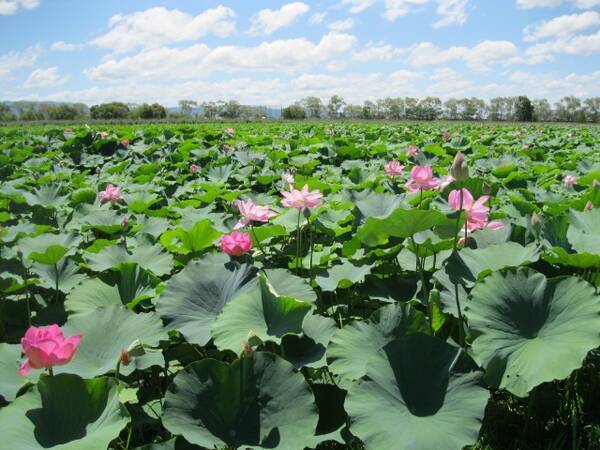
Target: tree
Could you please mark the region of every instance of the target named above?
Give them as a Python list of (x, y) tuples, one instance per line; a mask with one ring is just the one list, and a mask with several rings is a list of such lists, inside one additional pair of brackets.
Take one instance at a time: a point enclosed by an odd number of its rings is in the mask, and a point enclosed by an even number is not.
[(572, 96), (564, 96), (560, 101), (555, 104), (556, 110), (556, 116), (559, 121), (565, 121), (572, 122), (580, 120), (585, 118), (585, 113), (582, 108), (581, 100), (576, 97)]
[(222, 116), (230, 119), (234, 119), (239, 117), (241, 113), (241, 106), (236, 100), (231, 100), (225, 103), (224, 103), (221, 109), (222, 110), (221, 114)]
[(92, 119), (124, 119), (128, 117), (130, 113), (130, 109), (128, 105), (120, 102), (112, 102), (103, 104), (93, 105), (90, 109), (90, 114)]
[(7, 121), (12, 121), (16, 120), (16, 115), (14, 114), (9, 106), (3, 103), (0, 103), (0, 122)]
[(339, 118), (343, 109), (345, 105), (345, 101), (342, 97), (337, 95), (333, 95), (330, 99), (327, 105), (327, 113), (329, 117), (335, 119)]
[(363, 119), (372, 119), (376, 118), (376, 114), (377, 110), (376, 105), (374, 102), (368, 100), (363, 103), (361, 117)]
[(404, 100), (406, 118), (409, 119), (417, 119), (418, 117), (418, 99), (410, 97), (406, 97)]
[(600, 97), (592, 97), (594, 98), (589, 98), (584, 101), (585, 107), (586, 116), (588, 121), (597, 123), (600, 122)]
[(517, 99), (515, 108), (516, 120), (522, 122), (529, 122), (533, 121), (534, 108), (529, 98), (525, 96), (518, 96)]
[(321, 99), (317, 97), (313, 96), (309, 96), (302, 100), (302, 104), (309, 114), (311, 118), (320, 118), (323, 110), (323, 105)]
[(385, 99), (384, 98), (383, 102), (385, 110), (385, 118), (387, 119), (398, 120), (404, 118), (404, 100), (401, 98), (389, 98), (389, 97)]
[(286, 107), (282, 109), (282, 118), (290, 120), (302, 120), (306, 118), (306, 114), (304, 110), (299, 104), (293, 104)]
[(445, 113), (446, 118), (450, 120), (456, 120), (459, 118), (458, 107), (458, 100), (452, 98), (450, 99), (449, 99), (444, 103)]
[(428, 120), (434, 120), (438, 119), (441, 113), (442, 103), (440, 99), (436, 97), (426, 97), (419, 102), (418, 107), (418, 113), (419, 119)]
[(209, 118), (207, 119), (212, 119), (216, 117), (219, 111), (218, 107), (216, 103), (212, 101), (208, 102), (203, 102), (201, 105), (203, 112), (204, 117)]
[(539, 99), (533, 101), (534, 113), (534, 121), (551, 121), (553, 118), (553, 112), (550, 104), (547, 99)]
[(178, 104), (180, 108), (182, 114), (187, 115), (185, 116), (191, 115), (193, 109), (197, 107), (198, 106), (198, 102), (193, 100), (189, 100), (183, 99), (184, 100), (179, 100)]
[(78, 109), (72, 105), (64, 104), (60, 104), (58, 105), (54, 105), (48, 109), (48, 118), (52, 120), (72, 120), (76, 119), (80, 117), (80, 113)]
[(136, 108), (131, 114), (133, 118), (148, 119), (161, 119), (167, 117), (167, 112), (165, 108), (161, 105), (157, 103), (150, 104), (144, 103)]

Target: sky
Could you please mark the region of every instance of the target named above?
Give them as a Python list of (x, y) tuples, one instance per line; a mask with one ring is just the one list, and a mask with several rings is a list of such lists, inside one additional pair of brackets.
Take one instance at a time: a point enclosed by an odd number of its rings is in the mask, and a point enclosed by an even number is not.
[(244, 104), (282, 106), (313, 94), (325, 100), (336, 93), (352, 104), (387, 97), (494, 98), (498, 96), (524, 95), (555, 101), (568, 94), (584, 98), (600, 95), (600, 0), (306, 0), (302, 1), (152, 0), (0, 0), (0, 100), (43, 100), (81, 102), (91, 105), (108, 101), (122, 101), (130, 103), (155, 102), (174, 107), (181, 98), (202, 101), (235, 99)]

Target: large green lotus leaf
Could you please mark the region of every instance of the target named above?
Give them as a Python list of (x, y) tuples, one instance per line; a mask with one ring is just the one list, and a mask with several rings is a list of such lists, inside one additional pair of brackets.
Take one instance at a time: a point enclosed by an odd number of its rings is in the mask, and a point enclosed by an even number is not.
[(149, 270), (158, 276), (164, 275), (168, 273), (172, 270), (173, 262), (173, 256), (163, 251), (159, 245), (142, 245), (134, 249), (131, 254), (121, 245), (114, 245), (105, 248), (98, 253), (94, 253), (86, 252), (84, 256), (87, 260), (90, 268), (98, 272), (119, 267), (122, 263), (134, 263), (145, 269)]
[(120, 232), (123, 228), (123, 216), (116, 213), (118, 212), (111, 209), (99, 209), (92, 206), (88, 206), (81, 208), (80, 214), (82, 214), (81, 221), (83, 225), (81, 229), (85, 230), (94, 229), (110, 235)]
[(524, 268), (495, 273), (473, 289), (472, 298), (465, 309), (470, 331), (475, 338), (472, 345), (472, 355), (479, 365), (487, 370), (486, 377), (491, 384), (504, 388), (518, 396), (524, 396), (536, 386), (547, 381), (566, 378), (574, 370), (581, 366), (584, 358), (590, 350), (600, 345), (600, 296), (596, 295), (592, 286), (573, 277), (563, 277), (548, 280), (543, 274)]
[(454, 372), (453, 366), (460, 350), (434, 337), (416, 333), (389, 342), (368, 360), (366, 376), (351, 386), (346, 399), (345, 407), (350, 419), (350, 431), (362, 440), (367, 450), (396, 449), (429, 450), (459, 450), (477, 440), (489, 392), (478, 384), (482, 375), (476, 372), (466, 374)]
[(336, 324), (333, 319), (309, 312), (304, 318), (302, 325), (302, 335), (288, 334), (283, 337), (281, 341), (282, 349), (285, 359), (292, 363), (298, 369), (305, 367), (318, 368), (327, 365), (325, 356), (327, 348), (332, 337), (338, 329)]
[(221, 313), (214, 322), (211, 331), (216, 345), (220, 350), (229, 349), (239, 353), (252, 333), (264, 342), (269, 341), (280, 343), (283, 336), (287, 334), (302, 334), (302, 324), (304, 319), (311, 307), (310, 303), (300, 301), (294, 298), (278, 295), (268, 283), (262, 274), (259, 280), (240, 292), (225, 305)]
[(369, 190), (367, 196), (361, 196), (361, 198), (354, 203), (359, 212), (359, 221), (363, 224), (369, 217), (382, 218), (389, 216), (395, 209), (399, 207), (402, 199), (400, 196), (388, 193), (376, 193)]
[(3, 398), (7, 401), (13, 401), (18, 391), (23, 385), (24, 377), (19, 376), (18, 373), (21, 357), (21, 345), (13, 345), (4, 343), (0, 343), (0, 398)]
[(214, 321), (225, 305), (255, 274), (255, 269), (247, 264), (239, 264), (230, 260), (226, 254), (208, 254), (199, 261), (190, 262), (182, 271), (172, 277), (167, 283), (166, 288), (161, 294), (157, 301), (156, 309), (169, 328), (179, 330), (189, 342), (204, 345), (212, 338), (210, 329)]
[(419, 232), (427, 230), (442, 224), (448, 220), (444, 215), (437, 211), (433, 210), (422, 210), (418, 209), (406, 210), (400, 208), (391, 213), (387, 218), (381, 218), (369, 217), (365, 223), (358, 229), (357, 234), (358, 238), (365, 244), (369, 246), (385, 245), (390, 237), (407, 238)]
[(576, 267), (584, 269), (593, 268), (600, 268), (600, 254), (580, 253), (568, 253), (563, 247), (555, 247), (544, 254), (543, 259), (553, 264), (557, 264)]
[[(103, 307), (86, 314), (78, 314), (71, 316), (63, 327), (64, 335), (69, 336), (75, 334), (81, 334), (83, 338), (75, 356), (71, 362), (66, 365), (54, 367), (55, 372), (75, 373), (83, 377), (91, 377), (104, 374), (115, 369), (116, 364), (122, 350), (127, 349), (134, 340), (139, 339), (142, 344), (156, 347), (161, 339), (167, 340), (167, 334), (158, 315), (154, 313), (143, 313), (137, 314), (118, 305)], [(121, 373), (128, 374), (136, 369), (136, 358), (128, 366), (121, 365)]]
[(68, 196), (59, 195), (62, 189), (60, 185), (44, 185), (37, 188), (32, 192), (22, 192), (23, 196), (29, 205), (34, 205), (41, 206), (45, 208), (55, 209), (66, 204)]
[(51, 289), (56, 289), (56, 286), (62, 292), (67, 293), (73, 289), (73, 288), (88, 277), (84, 274), (79, 272), (79, 266), (67, 258), (66, 258), (54, 265), (34, 263), (31, 270), (38, 275), (42, 286)]
[(305, 301), (313, 303), (318, 297), (306, 279), (296, 276), (286, 269), (265, 269), (265, 273), (269, 282), (277, 293), (284, 296), (294, 298), (298, 300)]
[(395, 303), (380, 308), (372, 314), (368, 321), (355, 321), (338, 330), (333, 336), (327, 350), (327, 358), (330, 370), (349, 381), (358, 379), (366, 374), (369, 358), (381, 349), (384, 345), (398, 337), (417, 332), (428, 333), (429, 327), (425, 316), (419, 311), (407, 304)]
[(174, 253), (181, 254), (195, 253), (203, 250), (213, 245), (219, 237), (222, 234), (214, 228), (210, 220), (206, 219), (200, 221), (189, 229), (177, 228), (164, 232), (160, 239), (161, 244), (168, 250)]
[(567, 233), (567, 238), (573, 249), (579, 253), (586, 253), (600, 255), (600, 209), (593, 209), (581, 212), (572, 210), (569, 216), (569, 227)]
[(105, 449), (112, 440), (116, 438), (127, 423), (129, 418), (126, 408), (119, 404), (117, 384), (114, 379), (105, 377), (85, 380), (75, 375), (61, 374), (53, 376), (43, 376), (34, 388), (5, 408), (0, 409), (0, 428), (2, 432), (2, 447), (13, 450), (33, 450), (51, 448), (66, 450), (78, 450)]
[(25, 238), (18, 241), (18, 247), (22, 250), (24, 255), (30, 259), (43, 264), (55, 264), (67, 254), (75, 253), (77, 246), (82, 239), (74, 234), (54, 234), (46, 233), (38, 236)]
[(452, 282), (461, 282), (463, 279), (467, 284), (471, 285), (491, 272), (495, 271), (508, 267), (516, 267), (522, 265), (529, 264), (538, 260), (539, 256), (539, 250), (533, 243), (527, 246), (523, 246), (515, 242), (506, 242), (504, 243), (491, 245), (484, 248), (473, 249), (469, 248), (464, 248), (458, 252), (454, 252), (447, 260), (445, 266), (445, 270)]
[(313, 395), (301, 374), (295, 371), (290, 363), (271, 353), (258, 352), (234, 361), (231, 365), (211, 359), (206, 359), (193, 363), (177, 374), (166, 394), (162, 420), (166, 428), (174, 434), (181, 434), (187, 441), (208, 448), (220, 447), (227, 445), (233, 448), (271, 448), (297, 450), (318, 442), (314, 435), (318, 421), (318, 414)]
[(366, 264), (356, 264), (347, 260), (345, 263), (331, 267), (330, 269), (320, 270), (315, 278), (315, 280), (319, 285), (323, 291), (333, 291), (338, 288), (347, 288), (358, 282), (364, 281), (365, 277), (371, 272), (373, 265)]

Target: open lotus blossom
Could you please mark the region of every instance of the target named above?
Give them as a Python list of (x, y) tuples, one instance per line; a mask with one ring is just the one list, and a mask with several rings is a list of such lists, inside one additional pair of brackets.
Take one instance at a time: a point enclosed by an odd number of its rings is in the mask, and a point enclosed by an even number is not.
[(440, 186), (440, 182), (439, 178), (433, 176), (432, 170), (430, 166), (415, 166), (411, 171), (411, 178), (407, 184), (406, 182), (406, 187), (412, 192), (416, 192), (420, 190), (429, 190), (434, 189)]
[(404, 167), (405, 166), (399, 163), (401, 162), (396, 161), (392, 161), (385, 164), (384, 169), (385, 172), (387, 176), (391, 177), (395, 177), (401, 175)]
[(237, 199), (234, 204), (239, 210), (242, 217), (234, 227), (234, 231), (245, 226), (251, 222), (260, 222), (264, 223), (268, 222), (270, 218), (277, 216), (277, 213), (272, 211), (266, 206), (257, 205), (250, 199), (245, 201)]
[(119, 142), (122, 147), (127, 148), (128, 148), (129, 144), (129, 140), (125, 139)]
[[(482, 229), (486, 228), (493, 229), (498, 229), (504, 226), (503, 222), (495, 221), (489, 222), (488, 216), (490, 208), (485, 206), (485, 202), (491, 197), (487, 195), (482, 196), (475, 201), (472, 195), (468, 189), (464, 188), (462, 190), (463, 199), (462, 202), (462, 209), (467, 213), (467, 231), (472, 232), (478, 229)], [(451, 208), (457, 211), (461, 209), (461, 190), (452, 190), (449, 195), (449, 204)]]
[(231, 127), (229, 127), (224, 130), (226, 134), (227, 134), (231, 136), (233, 136), (235, 133), (235, 129)]
[(55, 366), (67, 364), (73, 358), (82, 339), (82, 336), (78, 334), (65, 338), (59, 326), (55, 324), (47, 326), (37, 327), (33, 326), (29, 327), (21, 341), (22, 348), (26, 358), (18, 370), (19, 375), (24, 376), (32, 369), (49, 368)]
[(189, 167), (190, 172), (194, 174), (198, 172), (199, 167), (195, 164), (191, 163)]
[(244, 232), (234, 231), (228, 235), (222, 236), (220, 243), (220, 247), (222, 251), (231, 256), (239, 256), (248, 253), (252, 247), (252, 240), (249, 234)]
[(104, 191), (99, 192), (100, 204), (105, 204), (103, 203), (109, 202), (113, 205), (122, 199), (120, 192), (120, 188), (111, 184), (108, 184)]
[(571, 187), (575, 185), (577, 181), (576, 177), (575, 177), (571, 175), (566, 175), (563, 179), (563, 184), (568, 187)]
[(409, 157), (413, 157), (413, 158), (417, 156), (419, 151), (417, 147), (413, 145), (409, 145), (406, 152), (406, 156)]
[(293, 173), (289, 172), (283, 172), (281, 176), (282, 180), (287, 183), (291, 186), (295, 183), (295, 179)]
[(281, 202), (282, 206), (291, 207), (296, 209), (313, 208), (318, 207), (322, 204), (323, 194), (318, 189), (309, 192), (308, 185), (304, 185), (302, 189), (298, 190), (293, 188), (289, 191), (280, 191), (284, 198)]
[(452, 135), (450, 132), (446, 131), (442, 133), (442, 139), (445, 141), (447, 141), (451, 139)]

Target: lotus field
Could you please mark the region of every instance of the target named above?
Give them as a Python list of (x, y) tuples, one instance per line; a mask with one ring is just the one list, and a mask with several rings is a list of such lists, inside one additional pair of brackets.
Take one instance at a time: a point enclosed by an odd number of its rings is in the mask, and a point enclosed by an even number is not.
[(0, 128), (0, 448), (14, 450), (59, 449), (393, 449), (600, 449), (600, 128), (464, 124), (267, 123), (255, 124), (151, 125)]

